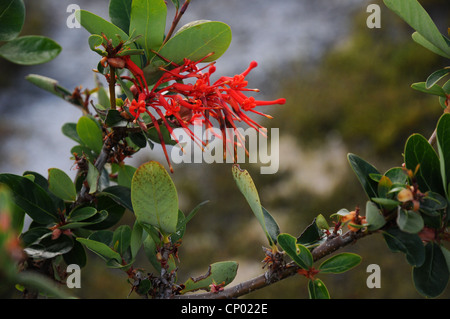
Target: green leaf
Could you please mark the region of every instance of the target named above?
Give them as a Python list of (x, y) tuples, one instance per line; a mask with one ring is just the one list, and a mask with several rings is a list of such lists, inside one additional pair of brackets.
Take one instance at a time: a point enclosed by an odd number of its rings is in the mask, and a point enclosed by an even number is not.
[(421, 45), (432, 52), (438, 55), (442, 56), (446, 58), (450, 58), (450, 55), (438, 48), (426, 39), (420, 33), (416, 32), (415, 31), (412, 35), (412, 39), (417, 43)]
[(179, 209), (178, 214), (177, 230), (175, 233), (171, 234), (170, 239), (172, 243), (175, 243), (181, 240), (183, 237), (185, 233), (186, 229), (186, 224), (185, 219), (186, 219), (182, 211), (180, 210)]
[[(323, 219), (318, 217), (319, 218), (315, 218), (311, 224), (307, 226), (301, 234), (297, 239), (297, 243), (304, 245), (309, 245), (313, 244), (319, 240), (320, 240), (321, 236), (321, 232), (319, 230), (319, 226), (317, 222), (318, 219), (322, 225), (323, 226), (328, 223), (323, 224), (324, 218)], [(324, 228), (328, 230), (328, 227)]]
[(115, 186), (111, 186), (104, 189), (103, 189), (101, 193), (97, 194), (97, 196), (107, 196), (123, 207), (130, 210), (131, 211), (133, 211), (133, 208), (131, 198), (131, 192), (130, 188), (124, 186), (116, 185)]
[(21, 242), (23, 243), (24, 247), (27, 247), (34, 243), (38, 243), (40, 239), (41, 239), (50, 235), (52, 231), (49, 228), (45, 227), (33, 227), (28, 230), (22, 234), (21, 233), (20, 239), (21, 237)]
[(390, 228), (382, 233), (385, 240), (389, 248), (392, 252), (396, 252), (400, 251), (406, 254), (406, 259), (410, 265), (418, 267), (422, 265), (425, 259), (425, 250), (422, 241), (418, 235), (414, 234), (406, 233), (397, 228)]
[(161, 265), (156, 256), (157, 251), (157, 247), (155, 242), (151, 235), (147, 235), (143, 242), (143, 246), (145, 254), (149, 262), (150, 262), (157, 272), (161, 272)]
[(408, 139), (405, 146), (404, 157), (406, 168), (415, 171), (417, 166), (420, 165), (418, 170), (416, 176), (420, 191), (423, 193), (430, 190), (441, 194), (445, 194), (442, 183), (442, 180), (440, 170), (440, 161), (434, 149), (422, 135), (418, 134), (413, 134)]
[(147, 279), (145, 279), (140, 281), (138, 286), (136, 290), (136, 294), (137, 293), (140, 295), (146, 295), (148, 292), (152, 287), (151, 281)]
[[(232, 173), (239, 190), (244, 196), (246, 200), (253, 212), (261, 226), (268, 240), (270, 245), (273, 246), (274, 242), (272, 238), (276, 231), (277, 226), (273, 227), (273, 231), (269, 232), (266, 223), (266, 218), (267, 214), (264, 213), (259, 197), (258, 192), (254, 183), (250, 175), (247, 170), (241, 170), (238, 164), (232, 166)], [(268, 221), (273, 225), (269, 218)]]
[(122, 225), (117, 228), (116, 229), (113, 234), (113, 245), (116, 251), (122, 256), (124, 255), (130, 246), (131, 240), (131, 236), (132, 232), (131, 228), (127, 225)]
[(450, 68), (446, 67), (446, 68), (438, 70), (434, 72), (427, 78), (426, 83), (426, 88), (428, 89), (432, 87), (440, 80), (446, 76), (450, 73)]
[(203, 275), (197, 278), (191, 278), (187, 280), (184, 284), (185, 287), (179, 292), (183, 294), (187, 292), (202, 289), (209, 290), (211, 284), (216, 284), (225, 286), (232, 282), (236, 275), (238, 267), (237, 263), (233, 261), (227, 261), (221, 262), (214, 263), (210, 265), (208, 271)]
[(231, 42), (231, 38), (232, 36), (230, 27), (225, 23), (213, 21), (206, 21), (196, 21), (184, 26), (170, 39), (166, 43), (160, 50), (159, 54), (165, 58), (178, 64), (182, 63), (184, 58), (194, 61), (200, 60), (209, 54), (214, 52), (213, 55), (204, 60), (204, 62), (209, 62), (218, 59), (228, 48)]
[(389, 178), (392, 182), (394, 184), (399, 184), (403, 185), (406, 184), (408, 177), (403, 168), (401, 167), (394, 167), (385, 172), (385, 176)]
[(49, 224), (60, 220), (52, 200), (45, 190), (35, 183), (25, 177), (11, 174), (0, 174), (0, 183), (4, 183), (9, 187), (13, 194), (13, 199), (16, 205), (22, 209), (36, 222), (40, 224)]
[(80, 242), (74, 240), (74, 244), (71, 250), (63, 255), (64, 260), (67, 265), (73, 264), (77, 264), (80, 268), (82, 268), (86, 265), (87, 261), (87, 257), (86, 252), (84, 248)]
[(136, 169), (135, 167), (128, 165), (120, 165), (118, 168), (118, 177), (117, 181), (119, 185), (131, 188), (131, 182)]
[(144, 233), (143, 228), (139, 222), (135, 220), (132, 231), (131, 236), (130, 242), (131, 254), (131, 258), (135, 258), (139, 250), (140, 249), (144, 239)]
[(109, 109), (106, 116), (105, 123), (108, 127), (123, 127), (127, 126), (128, 121), (126, 120), (121, 116), (119, 111), (114, 109)]
[(447, 186), (450, 180), (450, 114), (446, 113), (441, 116), (438, 122), (436, 130), (437, 144), (440, 160), (440, 169), (442, 180), (443, 186), (445, 189), (445, 193), (448, 197), (449, 190)]
[(422, 230), (424, 226), (424, 222), (423, 219), (419, 213), (412, 211), (409, 210), (399, 209), (396, 222), (397, 222), (398, 227), (403, 231), (409, 233), (416, 234)]
[(8, 186), (0, 183), (0, 210), (1, 214), (9, 215), (10, 221), (8, 228), (12, 231), (20, 234), (22, 231), (24, 223), (25, 212), (16, 205), (14, 204), (13, 200), (13, 196), (11, 191)]
[(447, 204), (447, 200), (444, 197), (437, 193), (431, 192), (427, 192), (426, 196), (421, 200), (420, 205), (420, 211), (428, 215), (433, 216), (438, 216), (440, 215), (438, 211), (446, 208), (448, 203)]
[(427, 297), (432, 297), (430, 298), (438, 297), (446, 288), (449, 278), (449, 269), (447, 265), (446, 259), (441, 249), (441, 246), (433, 242), (429, 242), (425, 247), (426, 256), (425, 261), (420, 267), (413, 267), (413, 282), (418, 292)]
[(77, 238), (76, 240), (78, 241), (106, 261), (114, 260), (119, 263), (121, 263), (122, 262), (121, 257), (119, 253), (111, 249), (110, 247), (103, 243), (95, 240), (83, 238)]
[(380, 174), (376, 168), (361, 158), (354, 154), (348, 154), (348, 160), (351, 167), (369, 198), (378, 197), (377, 191), (378, 183), (373, 180), (370, 176), (370, 174)]
[(392, 182), (387, 176), (383, 175), (380, 179), (378, 183), (377, 192), (379, 197), (385, 198), (387, 195), (392, 186), (393, 183)]
[(289, 234), (283, 233), (278, 236), (278, 243), (280, 246), (286, 253), (296, 264), (302, 268), (307, 270), (312, 267), (313, 263), (313, 258), (311, 253), (306, 247), (302, 245), (297, 243), (297, 239)]
[(449, 47), (441, 33), (439, 31), (431, 18), (417, 0), (384, 0), (385, 5), (398, 15), (429, 42), (439, 49), (446, 53), (446, 57), (450, 59), (450, 52)]
[(49, 235), (39, 241), (39, 243), (32, 244), (24, 249), (28, 256), (32, 258), (41, 259), (49, 259), (66, 253), (70, 251), (74, 244), (72, 238), (64, 234), (60, 235), (57, 239), (52, 239), (51, 234), (47, 234)]
[(128, 33), (130, 22), (131, 8), (132, 4), (132, 0), (110, 0), (109, 7), (109, 15), (112, 23), (117, 26), (122, 30), (127, 33)]
[[(325, 218), (322, 214), (318, 214), (315, 220), (315, 224), (317, 225), (318, 229), (324, 230), (328, 230), (329, 228), (329, 226)], [(319, 235), (320, 237), (320, 234)]]
[(74, 141), (81, 144), (82, 142), (78, 135), (77, 131), (76, 130), (76, 123), (65, 123), (62, 127), (62, 133)]
[(358, 255), (353, 253), (340, 253), (326, 260), (320, 265), (318, 269), (322, 273), (332, 273), (336, 274), (345, 272), (355, 267), (360, 264), (362, 258)]
[(77, 192), (76, 191), (75, 186), (70, 177), (63, 171), (56, 168), (52, 168), (48, 170), (49, 174), (48, 181), (48, 188), (53, 194), (62, 199), (66, 201), (75, 201), (77, 196)]
[(368, 226), (368, 230), (370, 231), (374, 231), (381, 228), (382, 227), (386, 224), (386, 221), (382, 213), (378, 207), (373, 203), (369, 201), (366, 204), (366, 220), (369, 225)]
[(97, 192), (98, 188), (99, 181), (100, 177), (100, 174), (97, 168), (89, 161), (88, 164), (89, 165), (88, 172), (86, 179), (87, 182), (89, 186), (89, 194), (93, 194), (93, 193)]
[(167, 8), (164, 0), (133, 0), (131, 7), (131, 14), (129, 30), (129, 34), (144, 35), (135, 41), (145, 50), (147, 57), (154, 55), (150, 50), (152, 49), (156, 51), (160, 48), (163, 42), (166, 24)]
[[(87, 226), (89, 226), (97, 224), (103, 222), (108, 216), (108, 212), (104, 210), (98, 211), (93, 208), (95, 210), (95, 214), (92, 216), (88, 218), (81, 221), (77, 221), (69, 220), (69, 222), (68, 223), (64, 225), (59, 227), (61, 229), (68, 229), (87, 228)], [(88, 207), (91, 208), (92, 210), (92, 207)]]
[(99, 231), (94, 232), (87, 238), (90, 240), (100, 242), (104, 244), (109, 247), (112, 245), (113, 237), (113, 231), (109, 230), (101, 230)]
[(140, 166), (136, 171), (132, 179), (131, 192), (131, 198), (132, 204), (136, 218), (139, 222), (149, 224), (155, 226), (162, 232), (168, 234), (175, 232), (176, 230), (178, 215), (178, 197), (176, 189), (168, 173), (160, 163), (152, 161)]
[(97, 204), (97, 209), (100, 211), (104, 210), (108, 212), (108, 215), (106, 219), (99, 223), (94, 224), (84, 227), (91, 230), (95, 230), (106, 229), (111, 227), (117, 224), (120, 220), (125, 212), (125, 208), (116, 203), (114, 200), (107, 196), (103, 193), (96, 194)]
[(76, 222), (85, 220), (93, 216), (97, 213), (97, 209), (96, 208), (87, 206), (87, 207), (76, 208), (76, 209), (69, 213), (68, 220), (70, 222)]
[(195, 216), (202, 206), (203, 206), (209, 202), (209, 200), (206, 200), (197, 205), (183, 220), (183, 221), (178, 223), (177, 227), (177, 231), (178, 231), (183, 227), (185, 227), (188, 222)]
[(73, 297), (66, 293), (56, 281), (48, 278), (47, 276), (31, 271), (24, 271), (17, 274), (14, 279), (16, 283), (29, 288), (36, 289), (41, 293), (60, 299), (64, 299), (73, 298)]
[(99, 47), (102, 45), (103, 41), (103, 37), (99, 35), (95, 34), (93, 34), (89, 36), (88, 41), (89, 46), (91, 50), (103, 56), (105, 56), (107, 55), (106, 51), (103, 50), (98, 48)]
[(267, 234), (270, 238), (273, 243), (276, 244), (277, 242), (277, 238), (280, 233), (280, 230), (278, 225), (272, 215), (262, 206), (261, 206), (264, 215), (266, 230), (267, 228)]
[(371, 199), (373, 202), (378, 204), (383, 208), (387, 210), (392, 210), (398, 206), (401, 203), (397, 201), (392, 199), (384, 198), (371, 198)]
[(75, 12), (76, 18), (80, 23), (89, 33), (98, 35), (102, 36), (102, 33), (104, 33), (106, 37), (112, 41), (113, 46), (117, 46), (120, 42), (120, 41), (117, 35), (124, 41), (129, 38), (125, 32), (115, 25), (96, 15), (90, 12), (83, 10), (79, 10)]
[(12, 40), (17, 37), (20, 33), (22, 29), (25, 19), (25, 6), (22, 0), (5, 0), (0, 3), (0, 41), (8, 41)]
[(49, 92), (80, 108), (84, 108), (83, 102), (81, 98), (77, 99), (72, 99), (72, 92), (65, 88), (59, 85), (58, 81), (51, 78), (40, 75), (35, 74), (31, 74), (26, 76), (26, 80), (40, 88)]
[(100, 154), (103, 144), (103, 139), (102, 132), (98, 124), (94, 120), (87, 116), (82, 116), (78, 121), (76, 128), (77, 133), (79, 137), (84, 144), (95, 152), (95, 153)]
[(418, 91), (433, 95), (436, 95), (442, 97), (446, 97), (446, 95), (444, 91), (440, 86), (436, 84), (434, 85), (430, 88), (426, 88), (426, 86), (425, 82), (420, 82), (416, 83), (413, 83), (410, 87)]
[(50, 61), (58, 56), (62, 49), (60, 45), (51, 39), (43, 36), (21, 36), (10, 41), (0, 47), (0, 56), (14, 63), (22, 65), (33, 65), (45, 63)]
[(308, 290), (310, 299), (330, 299), (330, 296), (328, 291), (324, 283), (319, 279), (312, 279), (314, 280), (309, 280), (308, 285)]
[[(112, 41), (112, 45), (115, 46), (119, 45), (120, 41), (125, 41), (129, 38), (126, 32), (124, 32), (121, 28), (92, 13), (84, 10), (79, 10), (75, 12), (76, 18), (80, 23), (88, 32), (92, 34), (96, 34), (101, 36), (103, 32), (106, 37)], [(137, 56), (131, 56), (131, 60), (139, 66), (141, 66), (140, 58)], [(130, 49), (138, 49), (134, 44), (130, 44)]]

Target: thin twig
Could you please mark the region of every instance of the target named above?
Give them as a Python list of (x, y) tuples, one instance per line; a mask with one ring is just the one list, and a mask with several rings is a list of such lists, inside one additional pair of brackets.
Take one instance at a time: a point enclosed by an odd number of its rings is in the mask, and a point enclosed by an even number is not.
[(181, 9), (178, 13), (178, 10), (176, 13), (170, 29), (165, 38), (163, 42), (163, 45), (170, 39), (173, 33), (181, 18), (185, 12), (190, 2), (190, 0), (186, 0)]
[(116, 109), (115, 87), (115, 69), (114, 67), (110, 65), (110, 69), (109, 86), (110, 99), (111, 109), (114, 110)]

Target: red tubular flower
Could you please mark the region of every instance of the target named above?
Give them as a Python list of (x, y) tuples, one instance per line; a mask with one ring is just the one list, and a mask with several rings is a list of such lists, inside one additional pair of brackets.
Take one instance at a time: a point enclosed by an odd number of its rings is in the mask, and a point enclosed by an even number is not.
[[(247, 96), (242, 92), (259, 92), (259, 90), (247, 88), (248, 82), (245, 77), (258, 65), (253, 60), (245, 71), (233, 77), (222, 76), (211, 85), (210, 77), (216, 70), (215, 64), (211, 63), (202, 68), (198, 68), (198, 64), (211, 55), (208, 55), (198, 61), (184, 60), (182, 65), (178, 65), (166, 60), (172, 67), (171, 71), (163, 68), (164, 73), (149, 92), (143, 73), (129, 58), (125, 58), (125, 64), (135, 78), (139, 94), (138, 100), (133, 100), (129, 108), (130, 113), (134, 116), (134, 123), (141, 114), (146, 112), (150, 117), (160, 137), (161, 143), (167, 159), (170, 164), (165, 145), (157, 119), (148, 111), (148, 107), (152, 107), (156, 112), (176, 141), (171, 124), (182, 128), (188, 133), (192, 140), (201, 145), (207, 145), (189, 129), (189, 125), (193, 124), (198, 121), (207, 129), (213, 126), (212, 118), (218, 122), (222, 135), (224, 146), (224, 157), (226, 153), (226, 128), (236, 128), (235, 122), (243, 122), (264, 135), (265, 129), (245, 113), (250, 112), (272, 119), (271, 116), (255, 110), (256, 106), (262, 106), (286, 103), (284, 98), (271, 101), (256, 100), (253, 96)], [(192, 83), (184, 83), (183, 80), (195, 79)], [(208, 69), (206, 73), (201, 71)], [(239, 145), (245, 145), (241, 141)]]
[(129, 111), (134, 117), (134, 121), (135, 123), (140, 115), (141, 114), (147, 111), (146, 107), (146, 103), (145, 101), (146, 95), (142, 93), (139, 95), (138, 101), (134, 100), (131, 102), (131, 106), (129, 107)]

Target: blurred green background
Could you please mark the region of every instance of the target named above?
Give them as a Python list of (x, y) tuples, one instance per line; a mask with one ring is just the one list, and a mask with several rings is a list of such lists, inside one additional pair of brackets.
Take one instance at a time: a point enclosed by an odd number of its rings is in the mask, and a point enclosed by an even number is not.
[[(275, 119), (262, 121), (267, 128), (280, 128), (280, 169), (276, 175), (260, 175), (258, 165), (241, 164), (242, 168), (249, 170), (259, 191), (262, 203), (278, 222), (282, 232), (299, 235), (318, 213), (327, 217), (342, 208), (365, 207), (366, 197), (347, 162), (346, 155), (350, 152), (365, 158), (382, 172), (391, 167), (402, 165), (403, 144), (412, 132), (430, 136), (442, 111), (437, 99), (410, 89), (411, 83), (424, 81), (431, 72), (445, 66), (448, 62), (417, 45), (411, 38), (412, 29), (385, 7), (381, 1), (370, 1), (380, 5), (382, 28), (370, 30), (366, 25), (368, 1), (361, 1), (360, 8), (351, 15), (351, 32), (346, 38), (335, 40), (316, 65), (301, 56), (284, 67), (271, 69), (268, 78), (259, 88), (271, 98), (286, 97), (287, 103), (283, 106), (276, 106), (265, 109)], [(191, 164), (176, 166), (173, 178), (179, 194), (182, 211), (186, 213), (205, 199), (210, 201), (189, 224), (179, 254), (180, 260), (179, 275), (180, 281), (205, 273), (210, 263), (225, 260), (236, 260), (239, 264), (238, 275), (232, 285), (263, 273), (261, 260), (265, 257), (260, 247), (267, 244), (263, 234), (249, 207), (235, 185), (229, 164)], [(414, 289), (411, 270), (403, 254), (390, 252), (380, 234), (374, 234), (342, 250), (360, 254), (364, 258), (359, 266), (345, 274), (319, 276), (327, 286), (332, 298), (422, 298)], [(82, 288), (72, 291), (81, 298), (126, 298), (131, 287), (122, 272), (105, 268), (103, 261), (89, 253), (88, 266), (82, 270)], [(296, 276), (249, 294), (244, 298), (308, 298), (307, 281), (304, 277)], [(450, 24), (450, 3), (445, 0), (421, 1), (443, 33)], [(369, 289), (366, 284), (367, 275), (366, 269), (369, 264), (378, 264), (381, 268), (381, 289)], [(142, 252), (141, 257), (134, 265), (148, 272), (154, 271)], [(132, 225), (134, 218), (127, 212), (122, 222)], [(2, 61), (1, 70), (10, 70), (13, 66)], [(152, 159), (151, 154), (138, 159), (144, 161)], [(439, 298), (450, 298), (448, 291)], [(284, 55), (280, 47), (279, 57)]]

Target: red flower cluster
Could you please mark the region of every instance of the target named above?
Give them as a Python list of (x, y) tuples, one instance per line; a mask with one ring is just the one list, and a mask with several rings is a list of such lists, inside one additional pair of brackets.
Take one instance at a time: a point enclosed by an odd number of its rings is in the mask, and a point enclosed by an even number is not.
[[(133, 74), (136, 80), (134, 82), (137, 87), (138, 98), (128, 102), (129, 111), (137, 122), (140, 116), (144, 112), (149, 115), (159, 135), (166, 158), (170, 167), (170, 162), (158, 122), (150, 110), (154, 110), (163, 122), (165, 126), (175, 139), (172, 128), (175, 126), (184, 128), (193, 140), (198, 139), (190, 129), (188, 125), (200, 123), (207, 129), (213, 127), (212, 119), (217, 121), (221, 129), (225, 156), (226, 140), (226, 128), (236, 128), (235, 122), (243, 122), (260, 132), (264, 128), (248, 116), (245, 112), (252, 112), (270, 118), (270, 116), (255, 110), (256, 106), (279, 104), (284, 104), (286, 100), (282, 98), (272, 101), (260, 101), (251, 96), (247, 97), (243, 92), (249, 91), (258, 92), (260, 90), (247, 88), (248, 83), (245, 78), (257, 64), (253, 60), (245, 71), (233, 77), (222, 76), (212, 84), (210, 77), (217, 70), (213, 62), (199, 69), (198, 64), (208, 57), (209, 55), (198, 61), (193, 61), (185, 59), (183, 65), (178, 65), (171, 63), (172, 69), (163, 69), (164, 73), (149, 92), (142, 70), (138, 69), (128, 58), (125, 65)], [(191, 83), (184, 83), (187, 79)]]

